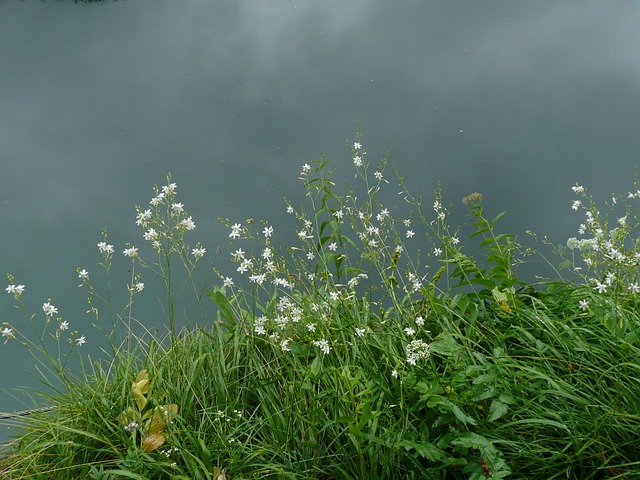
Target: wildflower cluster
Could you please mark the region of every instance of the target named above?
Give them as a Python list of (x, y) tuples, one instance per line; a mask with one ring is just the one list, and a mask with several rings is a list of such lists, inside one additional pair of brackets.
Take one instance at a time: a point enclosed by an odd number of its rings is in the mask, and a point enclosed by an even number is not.
[(215, 414), (215, 420), (220, 421), (224, 421), (228, 423), (235, 419), (238, 419), (242, 417), (242, 413), (240, 410), (234, 409), (232, 413), (233, 413), (233, 415), (229, 415), (222, 410), (217, 410)]
[[(137, 214), (135, 223), (144, 230), (143, 238), (150, 243), (154, 249), (167, 255), (174, 253), (188, 254), (189, 250), (183, 240), (184, 233), (195, 229), (196, 225), (192, 217), (187, 214), (183, 203), (176, 202), (177, 186), (168, 175), (166, 185), (154, 189), (155, 195), (149, 202), (149, 207), (143, 210), (141, 206), (136, 207)], [(202, 258), (206, 252), (205, 248), (198, 244), (189, 251), (196, 261)], [(137, 247), (130, 247), (123, 252), (125, 256), (137, 256)]]
[[(355, 190), (341, 197), (334, 190), (330, 172), (325, 171), (326, 161), (322, 159), (303, 164), (300, 176), (312, 205), (313, 216), (287, 202), (286, 213), (295, 216), (298, 223), (296, 231), (297, 243), (282, 251), (273, 246), (274, 226), (264, 222), (261, 229), (255, 228), (253, 221), (239, 222), (220, 219), (229, 229), (229, 239), (234, 246), (230, 256), (236, 272), (236, 279), (218, 272), (224, 288), (232, 288), (236, 303), (245, 295), (242, 284), (250, 285), (251, 297), (246, 303), (260, 301), (261, 313), (251, 318), (249, 330), (258, 338), (271, 343), (282, 352), (290, 352), (294, 343), (311, 346), (323, 355), (329, 355), (337, 346), (332, 326), (348, 312), (358, 310), (360, 305), (370, 303), (385, 312), (385, 303), (396, 303), (397, 315), (404, 316), (406, 308), (413, 309), (413, 297), (420, 297), (429, 281), (428, 266), (412, 260), (407, 251), (420, 251), (421, 238), (437, 239), (437, 243), (428, 250), (434, 259), (445, 254), (445, 248), (455, 247), (460, 240), (441, 229), (446, 223), (447, 211), (438, 195), (433, 206), (434, 216), (428, 219), (419, 211), (417, 223), (411, 220), (411, 212), (406, 218), (395, 218), (379, 200), (377, 194), (388, 182), (384, 177), (386, 158), (381, 159), (372, 176), (368, 173), (372, 167), (360, 142), (350, 145), (354, 166), (366, 192), (365, 201), (359, 201)], [(427, 346), (408, 351), (406, 360), (413, 366), (419, 358), (427, 358), (428, 344), (416, 338), (424, 324), (424, 318), (415, 311), (412, 316), (418, 320), (402, 330), (408, 341), (422, 342)], [(388, 320), (383, 316), (370, 315), (355, 320), (350, 332), (354, 339), (377, 330), (376, 324)], [(377, 297), (362, 295), (379, 279), (385, 288), (377, 290)], [(413, 206), (418, 201), (407, 196), (405, 200)]]
[[(197, 228), (192, 217), (187, 215), (184, 204), (176, 201), (177, 187), (167, 176), (167, 185), (154, 188), (155, 196), (149, 201), (149, 208), (143, 209), (137, 206), (135, 223), (144, 229), (143, 238), (148, 241), (158, 254), (159, 262), (153, 266), (158, 268), (158, 272), (170, 280), (170, 275), (166, 275), (170, 267), (170, 259), (173, 254), (178, 255), (187, 269), (188, 281), (195, 266), (205, 255), (206, 250), (199, 242), (191, 249), (184, 240), (184, 233)], [(58, 308), (50, 299), (42, 304), (43, 323), (39, 331), (39, 339), (35, 341), (20, 332), (10, 322), (2, 322), (0, 333), (5, 342), (16, 339), (26, 346), (40, 351), (48, 357), (47, 346), (43, 341), (46, 336), (51, 336), (58, 342), (65, 337), (71, 348), (63, 355), (68, 355), (73, 348), (85, 345), (89, 340), (77, 330), (73, 330), (70, 322), (59, 316)], [(136, 266), (148, 267), (141, 257), (141, 248), (127, 243), (121, 251), (122, 256), (132, 261), (131, 274), (131, 281), (127, 286), (130, 298), (122, 314), (113, 314), (112, 323), (115, 319), (132, 318), (132, 295), (142, 292), (146, 287)], [(85, 268), (78, 268), (76, 272), (81, 282), (78, 286), (88, 288), (89, 313), (93, 314), (97, 321), (99, 309), (93, 304), (96, 298), (104, 302), (111, 313), (110, 299), (103, 297), (95, 291), (91, 282), (89, 271)], [(8, 275), (8, 284), (4, 291), (14, 298), (16, 308), (24, 313), (30, 323), (38, 317), (28, 313), (22, 297), (27, 287), (15, 282), (12, 275)], [(108, 280), (116, 252), (116, 247), (108, 242), (106, 229), (102, 234), (102, 239), (96, 245), (102, 261), (98, 264), (106, 269)], [(173, 332), (173, 316), (170, 320), (170, 328)], [(61, 356), (57, 361), (65, 363)], [(63, 354), (58, 347), (58, 353)]]
[[(75, 347), (80, 347), (87, 342), (85, 335), (79, 335), (78, 330), (70, 331), (70, 322), (58, 316), (58, 309), (49, 299), (41, 306), (44, 316), (44, 320), (39, 339), (39, 343), (34, 343), (33, 339), (31, 339), (12, 326), (9, 322), (2, 322), (3, 327), (0, 331), (0, 335), (5, 339), (5, 343), (9, 340), (16, 339), (26, 347), (38, 350), (44, 339), (47, 334), (59, 343), (63, 336), (64, 332), (69, 331), (66, 338), (71, 350)], [(14, 283), (14, 278), (10, 273), (7, 277), (9, 283), (5, 290), (8, 294), (13, 296), (15, 303), (14, 307), (20, 311), (26, 316), (29, 323), (33, 322), (35, 315), (30, 315), (24, 302), (22, 296), (26, 289), (25, 285)], [(52, 331), (49, 330), (52, 324), (58, 326)]]
[(406, 360), (409, 365), (416, 365), (417, 361), (424, 359), (428, 359), (430, 355), (430, 345), (422, 340), (419, 339), (411, 341), (407, 346), (406, 349)]
[[(578, 227), (579, 236), (567, 239), (567, 247), (574, 253), (573, 268), (599, 293), (633, 294), (640, 293), (640, 246), (637, 233), (640, 225), (636, 207), (631, 203), (640, 199), (640, 184), (636, 184), (636, 191), (625, 195), (613, 195), (607, 206), (610, 212), (603, 216), (586, 189), (577, 183), (571, 190), (579, 197), (572, 202), (571, 209), (584, 212), (584, 220)], [(576, 263), (576, 252), (582, 260), (582, 265)], [(580, 306), (585, 309), (585, 303)]]
[[(78, 478), (106, 478), (117, 475), (139, 478), (217, 478), (282, 475), (283, 470), (301, 478), (382, 478), (410, 472), (418, 479), (466, 475), (470, 478), (547, 478), (560, 471), (582, 479), (607, 470), (613, 475), (631, 473), (638, 464), (633, 425), (637, 415), (638, 308), (640, 240), (631, 238), (640, 228), (631, 203), (640, 197), (640, 185), (625, 198), (613, 197), (612, 208), (627, 207), (610, 226), (579, 184), (572, 208), (585, 211), (585, 220), (568, 246), (584, 260), (581, 271), (588, 285), (525, 284), (514, 275), (520, 247), (510, 235), (496, 233), (494, 220), (484, 217), (478, 192), (466, 197), (484, 265), (464, 253), (439, 190), (423, 211), (422, 197), (414, 198), (398, 176), (400, 192), (410, 211), (399, 215), (380, 200), (389, 194), (385, 176), (386, 158), (372, 166), (359, 138), (348, 145), (357, 181), (343, 195), (337, 194), (323, 158), (303, 165), (300, 175), (312, 208), (285, 206), (296, 227), (288, 245), (281, 249), (275, 235), (283, 233), (270, 222), (224, 220), (231, 245), (227, 265), (212, 270), (219, 278), (220, 287), (199, 287), (190, 274), (207, 252), (201, 245), (187, 246), (185, 238), (197, 226), (177, 198), (177, 186), (168, 177), (145, 208), (137, 207), (136, 221), (145, 243), (113, 246), (104, 234), (97, 247), (107, 274), (115, 260), (130, 262), (129, 300), (120, 312), (111, 309), (111, 285), (103, 298), (91, 287), (95, 273), (78, 267), (79, 283), (89, 290), (90, 311), (98, 318), (97, 299), (107, 304), (110, 318), (125, 321), (126, 336), (111, 342), (113, 357), (79, 376), (69, 374), (65, 361), (50, 357), (43, 337), (67, 341), (73, 350), (87, 342), (60, 313), (53, 298), (38, 303), (36, 314), (28, 314), (23, 300), (30, 290), (10, 276), (5, 291), (30, 322), (36, 319), (45, 326), (39, 342), (30, 342), (7, 321), (0, 328), (2, 339), (44, 348), (44, 354), (71, 389), (48, 397), (61, 408), (32, 422), (14, 454), (0, 460), (0, 470), (12, 478), (41, 477), (43, 472)], [(159, 338), (145, 325), (144, 339), (131, 329), (133, 297), (146, 290), (138, 267), (155, 270), (165, 281), (170, 336)], [(174, 331), (174, 309), (207, 322)], [(174, 308), (180, 291), (195, 292), (195, 305), (181, 302)], [(179, 257), (188, 274), (175, 275), (172, 260)], [(204, 291), (218, 306), (211, 321)], [(574, 445), (574, 438), (598, 438), (597, 444)], [(145, 263), (147, 251), (157, 255), (157, 262)], [(529, 450), (533, 436), (539, 444)]]

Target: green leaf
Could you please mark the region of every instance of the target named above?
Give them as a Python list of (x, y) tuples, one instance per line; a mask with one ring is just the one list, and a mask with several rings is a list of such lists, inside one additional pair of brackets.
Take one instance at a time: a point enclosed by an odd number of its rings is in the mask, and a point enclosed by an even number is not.
[(465, 425), (470, 424), (476, 426), (477, 422), (474, 418), (467, 414), (462, 411), (458, 406), (454, 404), (452, 409), (452, 413), (456, 416), (457, 419)]
[(444, 452), (433, 444), (429, 442), (415, 442), (407, 440), (402, 440), (399, 445), (409, 451), (414, 450), (419, 456), (423, 457), (432, 462), (435, 462), (445, 458)]
[(506, 414), (509, 409), (508, 405), (499, 400), (493, 399), (491, 403), (488, 420), (490, 423), (500, 418)]
[(322, 361), (321, 357), (317, 356), (316, 357), (313, 361), (309, 366), (309, 372), (314, 379), (318, 379), (317, 378), (322, 366)]
[(218, 287), (213, 290), (207, 290), (207, 294), (221, 310), (225, 318), (230, 322), (234, 321), (234, 316), (232, 312), (232, 308), (230, 303), (226, 296)]
[(459, 353), (463, 350), (463, 347), (456, 342), (454, 338), (450, 335), (444, 334), (440, 334), (435, 338), (437, 339), (430, 344), (430, 350), (435, 353), (445, 356), (453, 356)]
[(473, 432), (464, 432), (457, 438), (451, 441), (451, 444), (461, 446), (466, 448), (479, 449), (486, 449), (493, 450), (494, 448), (490, 440), (480, 435)]

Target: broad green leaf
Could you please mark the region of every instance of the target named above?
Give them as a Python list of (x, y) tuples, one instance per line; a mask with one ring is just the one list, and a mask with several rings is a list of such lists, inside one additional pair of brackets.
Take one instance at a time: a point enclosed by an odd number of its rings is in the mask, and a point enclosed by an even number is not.
[(207, 291), (207, 295), (211, 298), (220, 309), (225, 317), (227, 321), (232, 322), (234, 318), (231, 305), (225, 294), (218, 288), (212, 291), (210, 290)]
[(493, 445), (489, 439), (473, 432), (464, 432), (457, 438), (451, 441), (451, 444), (461, 446), (466, 448), (479, 449), (488, 449), (492, 450), (494, 449)]
[(454, 404), (452, 409), (452, 413), (456, 416), (456, 418), (464, 424), (464, 425), (469, 424), (476, 426), (477, 422), (474, 418), (467, 414), (462, 411), (458, 406)]
[(494, 399), (491, 403), (488, 420), (490, 423), (500, 418), (506, 414), (509, 409), (508, 405), (500, 401), (501, 400)]
[(417, 454), (423, 457), (432, 462), (438, 461), (444, 458), (445, 456), (444, 452), (438, 448), (433, 444), (429, 442), (415, 442), (407, 440), (401, 440), (400, 445), (408, 451), (415, 450)]

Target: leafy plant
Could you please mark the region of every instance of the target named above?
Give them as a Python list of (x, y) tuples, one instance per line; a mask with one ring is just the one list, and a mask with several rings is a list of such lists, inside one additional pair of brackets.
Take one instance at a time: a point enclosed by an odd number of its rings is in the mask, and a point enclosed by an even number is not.
[[(387, 157), (369, 163), (359, 135), (348, 147), (358, 181), (338, 193), (324, 157), (304, 165), (300, 174), (309, 205), (297, 207), (287, 200), (287, 213), (297, 221), (292, 245), (279, 242), (277, 223), (222, 219), (229, 230), (230, 256), (203, 274), (195, 274), (207, 249), (185, 243), (195, 223), (176, 199), (177, 186), (170, 181), (155, 190), (148, 208), (136, 207), (136, 222), (142, 229), (146, 247), (125, 246), (123, 254), (131, 268), (124, 308), (114, 308), (110, 277), (116, 251), (104, 235), (98, 247), (107, 278), (107, 294), (101, 294), (86, 269), (78, 270), (96, 327), (107, 316), (111, 358), (85, 364), (78, 374), (67, 363), (92, 336), (71, 329), (51, 300), (43, 303), (44, 329), (22, 301), (26, 288), (10, 276), (7, 291), (34, 328), (35, 341), (7, 321), (2, 332), (6, 341), (19, 341), (42, 354), (61, 387), (43, 398), (57, 408), (30, 416), (8, 457), (0, 460), (0, 472), (8, 478), (268, 479), (468, 479), (639, 478), (638, 427), (640, 423), (639, 332), (637, 273), (638, 241), (633, 208), (626, 206), (626, 220), (612, 230), (591, 202), (583, 232), (594, 236), (568, 243), (590, 263), (571, 281), (560, 278), (531, 284), (518, 276), (518, 268), (533, 252), (499, 229), (501, 215), (486, 217), (477, 192), (463, 199), (470, 211), (472, 255), (458, 238), (464, 227), (447, 224), (453, 206), (446, 206), (439, 188), (430, 209), (397, 178), (407, 212), (385, 206)], [(134, 319), (138, 301), (151, 290), (147, 270), (160, 274), (167, 335), (153, 334)], [(48, 342), (70, 346), (51, 355)], [(181, 328), (176, 311), (189, 312)]]
[(161, 405), (154, 399), (149, 397), (149, 392), (151, 388), (151, 381), (147, 370), (143, 368), (132, 383), (131, 390), (135, 406), (129, 406), (117, 417), (127, 431), (138, 432), (142, 435), (141, 447), (143, 451), (148, 452), (154, 451), (165, 443), (168, 437), (166, 430), (168, 424), (178, 412), (178, 404)]

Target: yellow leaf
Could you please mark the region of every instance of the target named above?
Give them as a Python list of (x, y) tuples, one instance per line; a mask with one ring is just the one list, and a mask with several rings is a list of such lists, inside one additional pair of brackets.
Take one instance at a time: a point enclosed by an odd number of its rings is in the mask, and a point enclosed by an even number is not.
[(213, 478), (216, 480), (229, 480), (224, 469), (222, 469), (219, 467), (214, 467), (213, 470)]
[(500, 304), (500, 308), (504, 311), (508, 312), (512, 312), (512, 310), (507, 301), (505, 300), (503, 300)]
[(163, 445), (165, 441), (164, 436), (160, 434), (153, 434), (146, 437), (142, 442), (142, 447), (143, 451), (147, 452), (151, 452)]
[(142, 411), (145, 407), (147, 403), (147, 400), (145, 396), (148, 392), (150, 388), (150, 381), (148, 371), (144, 368), (138, 375), (133, 383), (131, 388), (133, 396), (139, 411)]
[(178, 410), (178, 406), (175, 404), (166, 405), (160, 406), (154, 409), (153, 416), (148, 424), (148, 433), (150, 434), (163, 432), (166, 427), (166, 422), (171, 420)]

